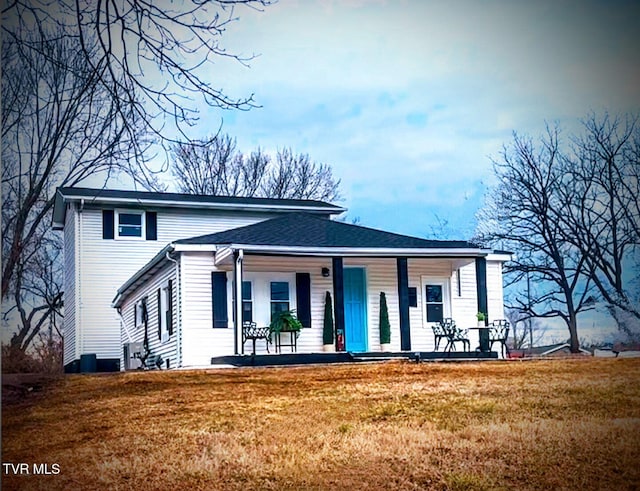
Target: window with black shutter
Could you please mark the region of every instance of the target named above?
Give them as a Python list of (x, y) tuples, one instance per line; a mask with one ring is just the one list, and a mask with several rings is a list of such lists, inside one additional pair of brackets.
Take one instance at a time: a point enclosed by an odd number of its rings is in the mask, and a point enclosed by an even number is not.
[(227, 277), (226, 272), (219, 272), (215, 271), (211, 273), (212, 299), (212, 306), (213, 328), (228, 328), (227, 295)]
[(310, 273), (296, 273), (296, 302), (297, 308), (296, 313), (297, 317), (305, 328), (311, 328), (311, 296)]
[(114, 239), (114, 210), (102, 210), (102, 235), (103, 239)]

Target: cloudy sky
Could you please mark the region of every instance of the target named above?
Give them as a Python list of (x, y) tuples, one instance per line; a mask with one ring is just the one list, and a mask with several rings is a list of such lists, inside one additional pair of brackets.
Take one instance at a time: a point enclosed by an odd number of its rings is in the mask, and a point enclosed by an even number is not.
[[(342, 183), (343, 205), (366, 226), (425, 237), (468, 239), (475, 230), (475, 214), (492, 179), (491, 158), (499, 158), (501, 147), (510, 141), (513, 131), (538, 136), (547, 122), (561, 124), (567, 136), (590, 111), (620, 113), (640, 110), (640, 39), (637, 24), (640, 14), (639, 2), (563, 1), (457, 1), (453, 2), (407, 1), (283, 0), (261, 12), (237, 8), (238, 21), (228, 27), (221, 44), (235, 54), (258, 55), (248, 67), (221, 61), (210, 78), (230, 95), (239, 98), (253, 94), (260, 108), (245, 112), (205, 112), (195, 134), (201, 138), (216, 131), (222, 121), (224, 131), (237, 138), (239, 148), (248, 151), (259, 146), (269, 152), (285, 146), (309, 154), (313, 160), (330, 164)], [(603, 315), (590, 316), (581, 323), (585, 327), (608, 325), (607, 333), (615, 333), (612, 322)], [(567, 338), (566, 326), (552, 324), (545, 340), (550, 342)], [(585, 338), (612, 338), (599, 327), (580, 331)]]
[[(579, 129), (581, 119), (591, 112), (640, 112), (640, 40), (637, 24), (640, 14), (640, 2), (573, 0), (562, 1), (540, 0), (433, 1), (423, 0), (283, 0), (261, 11), (238, 7), (221, 38), (221, 47), (235, 54), (253, 58), (248, 67), (220, 57), (205, 76), (229, 96), (240, 99), (253, 95), (259, 107), (246, 112), (202, 108), (199, 124), (191, 130), (193, 139), (214, 135), (219, 128), (237, 139), (238, 148), (246, 153), (258, 147), (272, 153), (285, 146), (332, 166), (335, 176), (341, 179), (342, 205), (349, 209), (348, 218), (359, 218), (362, 225), (428, 238), (469, 239), (475, 231), (475, 215), (492, 180), (492, 159), (498, 159), (503, 145), (510, 142), (514, 131), (536, 137), (547, 123), (562, 125), (565, 137)], [(588, 314), (581, 319), (581, 338), (611, 340), (616, 329), (605, 314)], [(551, 323), (545, 341), (562, 341), (568, 336), (565, 324)]]
[(637, 33), (640, 3), (571, 1), (492, 1), (476, 2), (283, 0), (261, 12), (237, 8), (235, 13), (240, 19), (229, 26), (221, 41), (231, 53), (260, 55), (247, 67), (222, 61), (210, 78), (234, 98), (253, 94), (260, 108), (245, 112), (205, 112), (196, 133), (201, 137), (216, 131), (222, 118), (224, 131), (237, 138), (239, 148), (248, 151), (258, 146), (270, 151), (289, 146), (317, 161), (331, 164), (336, 176), (342, 179), (343, 205), (365, 225), (418, 236), (431, 236), (435, 231), (450, 238), (469, 238), (475, 228), (474, 215), (492, 178), (491, 161), (515, 131), (537, 136), (547, 121), (561, 123), (569, 133), (589, 111), (631, 111), (640, 109), (640, 41)]

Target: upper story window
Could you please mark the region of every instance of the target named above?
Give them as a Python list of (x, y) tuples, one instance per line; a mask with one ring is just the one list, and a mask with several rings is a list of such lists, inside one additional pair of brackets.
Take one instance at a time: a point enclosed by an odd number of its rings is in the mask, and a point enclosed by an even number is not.
[(110, 209), (104, 209), (102, 212), (102, 239), (109, 239), (134, 240), (157, 240), (157, 233), (158, 219), (156, 211), (129, 210), (125, 209), (116, 210)]
[(117, 238), (144, 238), (144, 212), (118, 211), (116, 212), (117, 220)]

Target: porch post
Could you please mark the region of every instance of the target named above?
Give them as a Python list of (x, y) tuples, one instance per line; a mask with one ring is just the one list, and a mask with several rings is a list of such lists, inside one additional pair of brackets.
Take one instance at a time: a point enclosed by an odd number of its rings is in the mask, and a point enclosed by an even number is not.
[(338, 342), (338, 336), (342, 335), (342, 346), (344, 346), (345, 326), (344, 295), (344, 280), (343, 261), (341, 257), (332, 257), (333, 281), (335, 317), (336, 346), (337, 350), (343, 349)]
[(485, 313), (485, 325), (488, 325), (489, 314), (488, 311), (487, 283), (486, 268), (486, 258), (482, 257), (475, 258), (477, 297), (477, 302), (478, 312), (482, 312)]
[(411, 350), (410, 328), (409, 305), (408, 269), (408, 259), (405, 257), (397, 257), (397, 278), (399, 306), (400, 331), (401, 351), (407, 351)]
[(242, 332), (242, 289), (243, 267), (243, 250), (234, 251), (234, 280), (233, 284), (234, 288), (233, 302), (234, 322), (234, 338), (235, 354), (243, 354), (244, 350)]

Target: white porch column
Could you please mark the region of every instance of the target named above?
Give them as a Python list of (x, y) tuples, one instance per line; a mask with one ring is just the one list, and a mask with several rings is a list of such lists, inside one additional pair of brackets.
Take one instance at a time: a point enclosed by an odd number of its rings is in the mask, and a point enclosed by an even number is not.
[(235, 260), (234, 263), (234, 289), (235, 287), (234, 304), (235, 314), (234, 318), (235, 340), (235, 350), (236, 354), (244, 354), (244, 349), (242, 335), (242, 290), (243, 268), (243, 250), (239, 250), (234, 253)]

